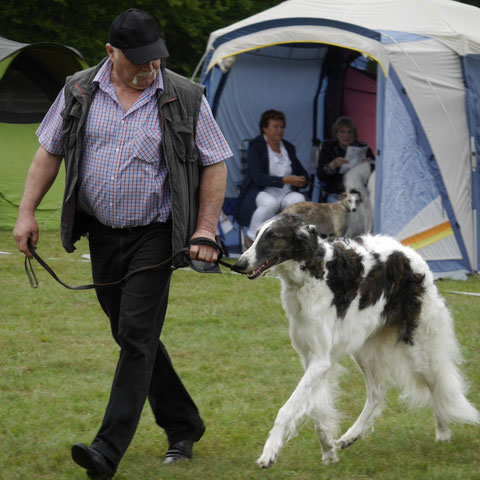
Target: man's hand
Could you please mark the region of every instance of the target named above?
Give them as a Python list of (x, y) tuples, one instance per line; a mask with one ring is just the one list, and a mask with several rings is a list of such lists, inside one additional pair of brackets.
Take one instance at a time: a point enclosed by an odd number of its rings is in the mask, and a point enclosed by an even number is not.
[[(190, 245), (189, 254), (190, 259), (213, 263), (218, 259), (218, 250), (214, 247), (207, 245), (197, 244), (199, 245)], [(192, 236), (190, 240), (201, 237), (206, 237), (215, 242), (215, 237), (207, 230), (198, 229)]]
[(33, 247), (37, 244), (39, 236), (39, 229), (37, 221), (33, 215), (25, 214), (20, 213), (13, 231), (13, 235), (16, 241), (18, 250), (31, 259), (32, 255), (28, 248), (28, 241), (30, 240)]

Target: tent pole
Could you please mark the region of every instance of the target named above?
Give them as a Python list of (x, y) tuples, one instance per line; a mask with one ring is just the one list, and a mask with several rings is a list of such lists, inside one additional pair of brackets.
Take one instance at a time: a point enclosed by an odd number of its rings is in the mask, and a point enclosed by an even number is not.
[(201, 66), (203, 63), (207, 55), (207, 54), (206, 50), (203, 55), (197, 65), (190, 79), (193, 81), (195, 81), (195, 79)]

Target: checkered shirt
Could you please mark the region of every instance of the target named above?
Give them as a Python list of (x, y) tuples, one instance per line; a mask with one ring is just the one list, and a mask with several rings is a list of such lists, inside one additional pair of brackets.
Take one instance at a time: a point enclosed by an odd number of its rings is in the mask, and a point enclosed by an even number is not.
[[(90, 108), (86, 125), (82, 160), (79, 167), (79, 181), (78, 208), (95, 217), (102, 223), (113, 228), (134, 227), (167, 220), (171, 212), (172, 196), (167, 178), (168, 170), (160, 148), (162, 138), (155, 92), (163, 90), (163, 79), (160, 72), (150, 87), (144, 90), (131, 108), (126, 113), (122, 108), (115, 90), (110, 80), (112, 64), (108, 59), (92, 81), (99, 86)], [(232, 152), (214, 119), (207, 101), (203, 97), (196, 132), (196, 144), (202, 165), (206, 166), (223, 161), (232, 156)], [(37, 131), (40, 143), (51, 154), (63, 156), (61, 133), (62, 119), (60, 114), (64, 108), (64, 93), (62, 89)]]

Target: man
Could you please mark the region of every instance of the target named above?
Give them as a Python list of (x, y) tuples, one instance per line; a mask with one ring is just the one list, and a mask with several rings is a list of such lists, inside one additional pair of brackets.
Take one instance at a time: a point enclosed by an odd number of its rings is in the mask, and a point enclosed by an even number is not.
[[(216, 227), (224, 196), (226, 177), (225, 159), (231, 156), (231, 152), (215, 122), (200, 86), (161, 67), (161, 59), (168, 56), (156, 20), (146, 12), (131, 8), (122, 13), (112, 22), (106, 47), (108, 58), (95, 67), (77, 73), (69, 79), (37, 131), (41, 144), (30, 167), (14, 233), (19, 250), (30, 257), (27, 243), (36, 244), (38, 240), (38, 226), (33, 213), (56, 177), (63, 157), (65, 159), (66, 181), (61, 224), (62, 243), (70, 253), (79, 237), (88, 233), (94, 283), (112, 282), (139, 268), (163, 262), (195, 238), (215, 239)], [(109, 318), (113, 336), (121, 348), (110, 397), (101, 427), (90, 446), (78, 443), (72, 447), (72, 459), (86, 470), (91, 479), (111, 479), (134, 434), (146, 399), (150, 402), (157, 424), (166, 430), (169, 445), (164, 464), (192, 457), (193, 445), (203, 435), (205, 428), (197, 408), (175, 372), (165, 349), (159, 339), (167, 306), (171, 266), (134, 273), (119, 286), (95, 289), (100, 304)], [(215, 262), (218, 251), (211, 245), (200, 243), (189, 247), (188, 257), (193, 261)], [(183, 256), (175, 256), (173, 266), (185, 265)], [(196, 263), (200, 270), (209, 264)]]

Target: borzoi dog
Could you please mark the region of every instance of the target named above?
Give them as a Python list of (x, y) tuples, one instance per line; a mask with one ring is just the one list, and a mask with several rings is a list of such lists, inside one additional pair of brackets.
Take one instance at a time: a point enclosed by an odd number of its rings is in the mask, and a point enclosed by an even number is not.
[(359, 193), (342, 193), (339, 197), (339, 201), (332, 203), (301, 202), (293, 204), (285, 208), (281, 213), (286, 214), (295, 214), (303, 216), (307, 222), (315, 225), (322, 235), (340, 237), (343, 233), (347, 221), (347, 217), (357, 210), (361, 201)]
[(373, 226), (373, 208), (371, 202), (368, 183), (371, 175), (373, 166), (368, 162), (363, 162), (354, 167), (345, 174), (343, 180), (344, 188), (347, 193), (359, 193), (361, 200), (356, 211), (351, 213), (346, 220), (346, 226), (344, 236), (352, 238), (367, 233), (371, 233)]
[[(354, 240), (321, 238), (313, 226), (305, 224), (300, 216), (280, 215), (263, 224), (253, 244), (239, 259), (234, 268), (253, 279), (274, 266), (281, 279), (282, 303), (289, 321), (292, 344), (300, 356), (305, 372), (294, 392), (278, 413), (257, 464), (265, 469), (275, 461), (285, 441), (295, 433), (299, 421), (307, 415), (315, 419), (315, 429), (321, 445), (323, 463), (337, 462), (337, 448), (347, 448), (372, 428), (375, 418), (380, 415), (388, 383), (392, 382), (413, 405), (430, 403), (436, 417), (436, 441), (449, 441), (451, 434), (449, 428), (450, 422), (479, 423), (480, 415), (464, 396), (465, 386), (459, 369), (460, 353), (451, 316), (438, 292), (428, 266), (418, 253), (389, 237), (365, 235)], [(366, 382), (367, 398), (363, 410), (353, 425), (337, 441), (338, 415), (333, 403), (338, 361), (347, 353), (352, 356), (362, 371)]]

